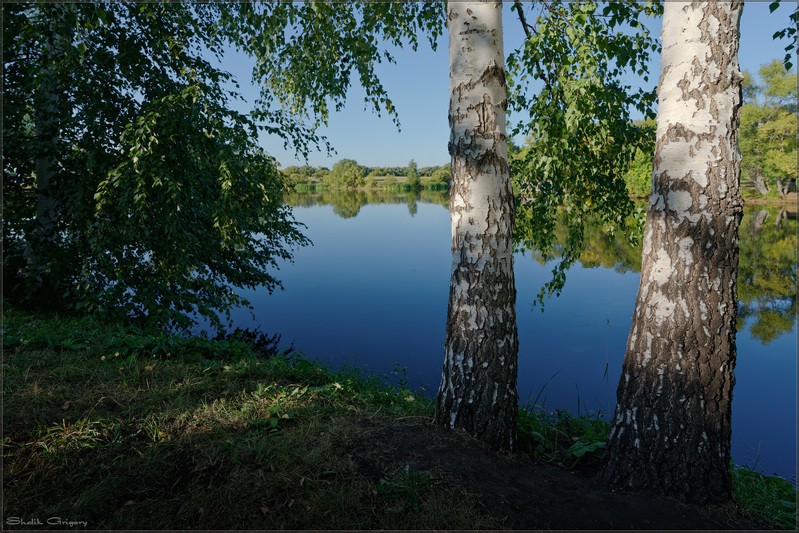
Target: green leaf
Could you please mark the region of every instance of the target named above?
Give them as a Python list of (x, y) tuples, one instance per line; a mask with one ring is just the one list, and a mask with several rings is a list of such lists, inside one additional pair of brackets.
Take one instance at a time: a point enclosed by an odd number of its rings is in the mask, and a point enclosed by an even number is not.
[[(189, 327), (199, 315), (218, 327), (229, 309), (247, 303), (230, 288), (262, 286), (270, 291), (281, 286), (274, 274), (278, 261), (291, 258), (291, 248), (309, 243), (281, 199), (283, 185), (274, 160), (259, 146), (258, 131), (266, 131), (304, 155), (330, 146), (315, 130), (327, 120), (330, 106), (341, 108), (353, 79), (360, 81), (371, 109), (388, 112), (396, 121), (396, 110), (375, 70), (391, 46), (415, 46), (424, 38), (433, 46), (445, 27), (443, 3), (70, 3), (4, 4), (4, 54), (32, 57), (4, 73), (4, 146), (13, 175), (4, 180), (4, 239), (6, 259), (24, 263), (27, 244), (21, 236), (28, 235), (37, 211), (31, 196), (36, 159), (43, 153), (36, 139), (35, 109), (53, 93), (65, 107), (53, 116), (60, 142), (49, 147), (62, 186), (49, 192), (59, 208), (53, 236), (69, 235), (42, 250), (43, 260), (58, 266), (49, 272), (49, 284), (70, 299), (63, 304), (113, 312), (123, 317), (164, 327)], [(264, 89), (251, 114), (239, 112), (233, 102), (241, 96), (229, 89), (236, 81), (207, 57), (234, 47), (253, 58), (256, 82)], [(83, 58), (90, 58), (92, 68), (76, 68), (70, 42)]]
[[(659, 8), (648, 4), (616, 3), (603, 7), (605, 17), (597, 16), (588, 4), (553, 1), (536, 22), (536, 32), (516, 54), (508, 76), (515, 80), (509, 99), (509, 110), (527, 118), (512, 127), (513, 133), (527, 135), (527, 145), (511, 162), (511, 174), (517, 196), (516, 244), (518, 248), (529, 249), (544, 261), (559, 257), (559, 262), (552, 272), (552, 278), (539, 292), (537, 302), (542, 304), (546, 295), (558, 294), (565, 282), (567, 270), (580, 256), (586, 219), (596, 215), (607, 228), (626, 229), (632, 205), (627, 193), (624, 176), (638, 150), (647, 148), (649, 142), (646, 132), (630, 120), (633, 109), (647, 116), (654, 116), (655, 90), (632, 92), (622, 78), (629, 73), (640, 72), (648, 62), (649, 54), (658, 45), (645, 26), (636, 22), (638, 16)], [(635, 30), (631, 36), (612, 29), (623, 20)], [(556, 222), (563, 215), (565, 235), (556, 235)], [(543, 90), (534, 89), (533, 80), (545, 80)]]

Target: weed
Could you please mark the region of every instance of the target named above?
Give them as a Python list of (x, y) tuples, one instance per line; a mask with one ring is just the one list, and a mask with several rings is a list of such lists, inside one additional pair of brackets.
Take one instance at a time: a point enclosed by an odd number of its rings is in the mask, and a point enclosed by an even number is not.
[(573, 470), (578, 464), (587, 465), (599, 464), (606, 445), (605, 441), (595, 441), (585, 442), (579, 439), (567, 449), (565, 455), (565, 459), (570, 462), (566, 466)]
[(83, 448), (91, 448), (104, 440), (102, 433), (98, 428), (98, 424), (85, 419), (81, 419), (73, 423), (69, 423), (64, 420), (45, 429), (40, 439), (29, 444), (40, 447), (46, 453), (52, 454), (59, 450), (67, 449), (71, 450), (75, 450)]
[(380, 480), (376, 491), (381, 502), (388, 505), (390, 514), (403, 514), (409, 512), (418, 512), (426, 489), (430, 488), (435, 482), (434, 476), (426, 472), (422, 472), (411, 469), (408, 464)]
[(777, 477), (769, 477), (745, 467), (732, 466), (733, 484), (733, 498), (736, 504), (745, 512), (754, 518), (774, 525), (778, 527), (793, 530), (797, 530), (797, 500), (799, 494), (794, 486), (787, 480)]
[(609, 429), (609, 424), (597, 416), (575, 416), (563, 410), (557, 410), (551, 413), (543, 412), (539, 409), (520, 409), (518, 419), (519, 447), (539, 461), (557, 464), (570, 469), (590, 467), (598, 465), (602, 458)]
[(392, 372), (393, 375), (397, 376), (399, 384), (399, 388), (403, 390), (409, 390), (409, 382), (407, 374), (407, 368), (402, 366), (398, 363), (395, 363)]
[(288, 356), (295, 352), (293, 344), (282, 350), (278, 348), (281, 339), (281, 335), (277, 334), (270, 336), (256, 330), (237, 328), (231, 332), (226, 333), (222, 332), (219, 333), (212, 339), (217, 342), (222, 341), (241, 341), (245, 342), (258, 354), (267, 358), (273, 357), (278, 355), (283, 356)]

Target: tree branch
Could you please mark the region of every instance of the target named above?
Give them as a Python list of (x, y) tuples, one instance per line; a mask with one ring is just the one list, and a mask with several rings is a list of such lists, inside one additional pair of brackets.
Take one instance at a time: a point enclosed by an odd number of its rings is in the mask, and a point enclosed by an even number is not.
[[(521, 0), (514, 0), (514, 3), (511, 9), (516, 10), (521, 24), (527, 39), (531, 38), (533, 34), (538, 35), (534, 27), (530, 25), (527, 21), (523, 11), (523, 6)], [(539, 73), (540, 77), (544, 82), (547, 88), (552, 91), (550, 80), (545, 71), (537, 61), (536, 66)], [(549, 9), (549, 7), (545, 2), (545, 6)]]
[(515, 0), (513, 5), (511, 9), (516, 9), (520, 22), (528, 40), (531, 36), (531, 30), (534, 31), (529, 25), (526, 20), (523, 10), (522, 4), (520, 0)]

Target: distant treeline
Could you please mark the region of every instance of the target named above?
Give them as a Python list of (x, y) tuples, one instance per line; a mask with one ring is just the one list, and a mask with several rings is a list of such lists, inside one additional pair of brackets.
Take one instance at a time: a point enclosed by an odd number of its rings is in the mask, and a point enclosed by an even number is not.
[[(378, 166), (372, 167), (361, 165), (352, 159), (343, 159), (335, 163), (332, 167), (306, 165), (286, 167), (280, 170), (283, 178), (284, 189), (289, 192), (313, 192), (331, 189), (365, 189), (395, 191), (429, 190), (434, 191), (448, 191), (450, 179), (450, 164), (435, 166), (418, 167), (413, 160), (406, 166)], [(635, 198), (648, 197), (651, 187), (651, 176), (652, 168), (651, 155), (639, 152), (625, 177), (630, 195)], [(514, 158), (519, 157), (532, 146), (529, 140), (522, 149), (510, 144), (509, 157)], [(641, 127), (651, 128), (654, 138), (654, 121), (646, 121)]]
[[(797, 155), (795, 71), (785, 72), (781, 62), (776, 60), (762, 66), (758, 71), (760, 82), (748, 72), (744, 72), (743, 89), (744, 103), (740, 114), (739, 147), (742, 158), (742, 193), (747, 197), (784, 197), (796, 188), (796, 159)], [(450, 164), (418, 168), (414, 161), (403, 167), (366, 167), (350, 159), (342, 159), (331, 167), (291, 166), (281, 170), (284, 180), (284, 188), (290, 191), (305, 192), (327, 189), (363, 188), (394, 191), (421, 190), (448, 190), (450, 177)], [(651, 192), (653, 155), (656, 132), (655, 120), (637, 122), (651, 142), (647, 150), (638, 149), (624, 176), (627, 191), (630, 197), (639, 199), (648, 198)], [(511, 160), (523, 158), (527, 151), (536, 149), (535, 139), (527, 138), (521, 148), (508, 139), (508, 150)], [(518, 176), (514, 176), (514, 187), (517, 187)]]
[(402, 190), (447, 190), (449, 186), (450, 172), (450, 164), (423, 167), (419, 168), (413, 159), (406, 167), (370, 167), (362, 165), (351, 159), (342, 159), (329, 168), (323, 166), (317, 167), (309, 165), (297, 166), (289, 166), (281, 170), (285, 189), (301, 192), (307, 192), (326, 189), (343, 189), (348, 188)]

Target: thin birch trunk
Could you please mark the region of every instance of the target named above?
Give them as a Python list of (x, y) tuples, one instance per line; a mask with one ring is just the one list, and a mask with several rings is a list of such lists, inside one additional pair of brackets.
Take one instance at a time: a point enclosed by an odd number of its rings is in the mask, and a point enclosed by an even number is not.
[(42, 53), (44, 57), (44, 67), (38, 76), (38, 85), (34, 98), (34, 131), (36, 139), (36, 154), (34, 164), (36, 192), (36, 213), (32, 230), (27, 239), (26, 255), (28, 279), (37, 287), (41, 286), (45, 274), (48, 252), (53, 246), (56, 236), (57, 214), (57, 206), (52, 194), (53, 181), (56, 176), (58, 163), (57, 159), (58, 145), (60, 138), (60, 113), (61, 101), (57, 69), (64, 55), (67, 39), (60, 34), (61, 12), (68, 8), (58, 5), (49, 6), (38, 5), (39, 15), (46, 28)]

